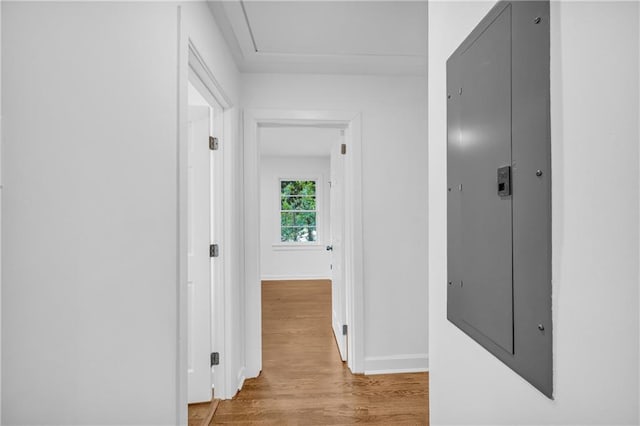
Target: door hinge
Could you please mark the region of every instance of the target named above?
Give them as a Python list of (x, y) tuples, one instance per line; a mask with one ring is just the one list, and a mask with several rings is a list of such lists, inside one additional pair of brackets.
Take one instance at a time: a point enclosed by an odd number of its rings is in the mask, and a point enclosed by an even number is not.
[(343, 324), (342, 329), (342, 334), (346, 336), (348, 331), (348, 326), (345, 324)]
[(341, 143), (341, 154), (345, 155), (347, 151), (347, 145), (343, 143), (342, 145)]
[(219, 255), (219, 245), (217, 244), (211, 244), (210, 247), (210, 257), (218, 257)]
[(209, 138), (209, 149), (212, 150), (218, 150), (219, 146), (219, 142), (218, 138), (211, 136)]
[(217, 352), (212, 352), (210, 358), (210, 360), (211, 366), (215, 366), (219, 365), (220, 361), (220, 354)]

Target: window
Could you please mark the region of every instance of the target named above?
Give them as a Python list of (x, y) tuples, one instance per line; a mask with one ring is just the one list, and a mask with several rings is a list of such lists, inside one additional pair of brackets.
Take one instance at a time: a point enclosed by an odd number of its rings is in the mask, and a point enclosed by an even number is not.
[(280, 180), (280, 204), (281, 242), (313, 242), (317, 241), (317, 222), (316, 181), (312, 180)]

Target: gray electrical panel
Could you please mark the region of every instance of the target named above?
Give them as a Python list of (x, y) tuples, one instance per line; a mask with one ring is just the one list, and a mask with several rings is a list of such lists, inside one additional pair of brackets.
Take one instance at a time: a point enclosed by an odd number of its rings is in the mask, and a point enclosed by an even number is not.
[(551, 184), (549, 83), (550, 49), (548, 1), (499, 2), (477, 26), (447, 61), (448, 191), (448, 288), (447, 306), (448, 319), (547, 396), (552, 399), (551, 248)]

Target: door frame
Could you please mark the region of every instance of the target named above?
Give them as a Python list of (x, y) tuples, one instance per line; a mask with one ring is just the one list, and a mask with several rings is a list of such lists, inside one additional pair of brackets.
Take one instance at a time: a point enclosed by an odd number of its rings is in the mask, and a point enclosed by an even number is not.
[[(330, 230), (328, 242), (331, 246), (332, 314), (332, 329), (340, 357), (344, 361), (348, 360), (347, 344), (348, 332), (344, 332), (343, 327), (347, 324), (346, 297), (345, 244), (345, 220), (346, 216), (345, 195), (346, 168), (342, 152), (342, 145), (346, 140), (346, 130), (340, 130), (340, 142), (332, 147), (330, 157), (330, 167), (329, 186), (330, 190), (329, 199), (329, 214)], [(338, 282), (341, 282), (339, 313), (336, 312), (334, 302), (334, 293), (336, 272), (341, 273)], [(335, 198), (336, 188), (340, 188), (340, 198)], [(335, 176), (336, 169), (341, 169), (341, 176)], [(336, 232), (336, 223), (340, 224), (340, 233)], [(340, 236), (338, 245), (336, 245), (336, 235)], [(338, 246), (340, 251), (335, 251)], [(335, 267), (339, 263), (339, 269)]]
[(347, 302), (347, 318), (349, 329), (347, 343), (349, 358), (347, 363), (352, 373), (364, 373), (363, 247), (362, 216), (362, 122), (361, 112), (345, 111), (326, 111), (249, 109), (243, 113), (244, 143), (244, 214), (245, 231), (244, 235), (245, 275), (245, 377), (257, 377), (262, 369), (262, 322), (260, 256), (260, 156), (258, 130), (261, 125), (304, 125), (333, 126), (346, 129), (345, 136), (348, 152), (346, 159), (345, 218), (345, 265)]
[[(189, 195), (193, 196), (188, 205), (188, 238), (192, 239), (191, 246), (188, 252), (188, 325), (187, 346), (190, 353), (188, 375), (188, 404), (211, 401), (213, 379), (207, 354), (211, 352), (213, 339), (212, 320), (213, 280), (219, 266), (209, 256), (207, 250), (213, 233), (214, 213), (212, 209), (214, 192), (211, 176), (214, 168), (212, 163), (214, 156), (209, 149), (207, 141), (212, 129), (214, 110), (220, 114), (221, 108), (217, 103), (213, 107), (210, 100), (206, 100), (193, 85), (189, 84), (189, 103), (188, 122), (189, 148), (187, 163), (192, 172), (187, 177)], [(196, 100), (190, 97), (192, 91), (196, 92)]]
[(178, 315), (177, 340), (177, 424), (183, 424), (187, 418), (187, 239), (187, 161), (188, 83), (193, 84), (208, 102), (214, 101), (222, 107), (223, 133), (217, 136), (220, 142), (219, 155), (212, 160), (213, 174), (212, 190), (219, 201), (213, 214), (217, 219), (214, 230), (220, 237), (214, 242), (220, 245), (220, 255), (216, 260), (218, 264), (212, 279), (212, 292), (215, 298), (212, 307), (212, 331), (216, 337), (216, 346), (215, 351), (220, 353), (221, 364), (214, 377), (215, 383), (216, 398), (230, 399), (236, 392), (231, 380), (231, 363), (227, 361), (230, 336), (230, 312), (226, 307), (227, 296), (229, 292), (231, 269), (229, 265), (229, 251), (225, 249), (231, 240), (232, 198), (231, 176), (232, 150), (226, 147), (232, 143), (233, 132), (232, 125), (233, 104), (216, 79), (191, 39), (182, 34), (179, 52), (178, 83), (178, 132), (177, 165), (178, 194), (177, 253), (178, 260), (177, 283), (177, 310)]

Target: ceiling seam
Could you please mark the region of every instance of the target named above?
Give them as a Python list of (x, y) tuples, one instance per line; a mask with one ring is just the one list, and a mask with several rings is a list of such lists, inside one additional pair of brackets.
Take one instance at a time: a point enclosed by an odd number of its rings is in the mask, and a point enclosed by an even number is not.
[(244, 17), (249, 33), (255, 52), (257, 53), (258, 51), (257, 45), (249, 20), (245, 7), (244, 2), (243, 0), (240, 0), (240, 4)]

